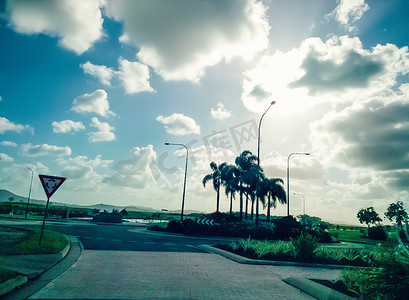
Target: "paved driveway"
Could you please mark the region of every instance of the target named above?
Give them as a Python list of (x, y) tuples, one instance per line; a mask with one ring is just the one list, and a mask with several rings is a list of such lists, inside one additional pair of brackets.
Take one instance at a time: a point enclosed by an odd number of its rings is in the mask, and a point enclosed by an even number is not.
[(85, 250), (79, 259), (73, 266), (31, 297), (29, 299), (293, 299), (314, 299), (295, 288), (285, 283), (280, 279), (293, 275), (321, 278), (331, 278), (339, 275), (338, 271), (321, 269), (269, 266), (246, 265), (237, 263), (220, 256), (208, 253), (166, 252), (101, 251)]

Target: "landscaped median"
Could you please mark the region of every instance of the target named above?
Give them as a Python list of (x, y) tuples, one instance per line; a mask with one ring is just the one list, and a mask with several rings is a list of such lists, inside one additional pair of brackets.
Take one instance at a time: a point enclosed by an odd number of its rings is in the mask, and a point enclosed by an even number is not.
[[(23, 265), (24, 259), (30, 257), (47, 255), (51, 258), (49, 264), (45, 264), (45, 268), (56, 262), (56, 256), (60, 259), (64, 257), (68, 253), (70, 246), (69, 241), (65, 235), (52, 231), (44, 230), (42, 238), (41, 245), (39, 245), (40, 235), (40, 229), (33, 228), (29, 230), (16, 227), (10, 227), (0, 226), (0, 235), (3, 247), (0, 248), (0, 296), (5, 294), (27, 282), (32, 275), (28, 275), (26, 268), (28, 267)], [(47, 269), (40, 268), (40, 273)], [(22, 262), (16, 265), (16, 262)], [(25, 263), (29, 264), (29, 260)], [(38, 275), (38, 272), (33, 274)]]
[[(329, 287), (361, 299), (409, 299), (409, 257), (399, 248), (384, 248), (380, 247), (371, 251), (355, 249), (326, 249), (324, 245), (320, 245), (315, 238), (307, 234), (301, 234), (300, 236), (289, 241), (264, 241), (248, 239), (244, 239), (226, 244), (220, 244), (215, 247), (204, 245), (199, 246), (203, 250), (221, 255), (239, 263), (263, 265), (280, 265), (300, 267), (331, 268), (338, 268), (343, 270), (340, 280), (336, 282), (326, 282), (327, 287), (322, 287), (323, 282), (312, 281), (301, 278), (286, 278), (286, 282), (295, 286), (319, 299), (349, 299), (347, 295), (343, 296), (327, 289)], [(319, 294), (310, 294), (311, 290)]]

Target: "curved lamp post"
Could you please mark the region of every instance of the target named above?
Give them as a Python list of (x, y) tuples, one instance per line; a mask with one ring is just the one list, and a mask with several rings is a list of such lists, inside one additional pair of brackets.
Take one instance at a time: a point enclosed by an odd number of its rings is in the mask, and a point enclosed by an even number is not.
[(305, 215), (305, 197), (302, 193), (294, 192), (293, 193), (293, 194), (302, 196), (303, 200), (303, 215)]
[(302, 152), (294, 152), (296, 153), (292, 153), (288, 156), (287, 163), (287, 216), (291, 215), (290, 214), (290, 186), (289, 182), (290, 174), (290, 170), (289, 166), (290, 158), (292, 155), (310, 155), (310, 153)]
[(277, 102), (276, 101), (272, 101), (270, 104), (270, 105), (260, 118), (258, 130), (258, 146), (257, 155), (258, 165), (260, 165), (260, 137), (261, 127), (261, 123), (263, 119), (264, 116), (271, 107), (273, 105)]
[[(269, 106), (263, 114), (260, 119), (258, 129), (258, 143), (257, 154), (257, 158), (258, 166), (260, 166), (260, 141), (261, 123), (263, 119), (263, 118), (267, 112), (271, 107), (273, 105), (277, 102), (273, 100), (270, 104)], [(256, 211), (256, 223), (258, 223), (259, 209), (259, 197), (257, 194)], [(257, 193), (258, 191), (258, 181), (257, 183)]]
[(30, 184), (28, 197), (27, 202), (26, 210), (25, 215), (25, 219), (27, 219), (28, 210), (29, 208), (29, 204), (31, 193), (33, 178), (34, 171), (31, 168), (27, 167), (26, 168), (26, 169), (31, 171), (31, 179)]
[(184, 144), (174, 143), (168, 143), (168, 142), (164, 144), (166, 145), (170, 145), (183, 146), (186, 150), (186, 159), (185, 172), (184, 179), (183, 194), (182, 199), (181, 216), (181, 221), (183, 221), (184, 207), (185, 196), (186, 182), (187, 173), (188, 161), (188, 149)]

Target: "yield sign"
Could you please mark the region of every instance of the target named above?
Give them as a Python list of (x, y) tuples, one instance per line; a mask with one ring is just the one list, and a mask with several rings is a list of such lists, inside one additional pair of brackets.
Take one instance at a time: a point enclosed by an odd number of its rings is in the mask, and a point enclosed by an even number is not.
[(60, 177), (45, 175), (39, 175), (39, 177), (45, 192), (47, 196), (49, 199), (62, 184), (66, 179), (65, 177)]

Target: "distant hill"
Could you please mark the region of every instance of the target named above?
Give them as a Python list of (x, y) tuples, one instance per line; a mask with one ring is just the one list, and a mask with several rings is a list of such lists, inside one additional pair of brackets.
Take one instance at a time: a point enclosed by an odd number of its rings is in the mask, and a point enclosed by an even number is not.
[[(139, 206), (122, 206), (106, 204), (101, 203), (93, 205), (86, 206), (82, 206), (74, 204), (70, 204), (58, 202), (52, 202), (53, 205), (62, 205), (62, 206), (66, 205), (70, 207), (83, 208), (97, 209), (101, 211), (105, 210), (110, 212), (114, 209), (121, 210), (125, 208), (128, 211), (133, 211), (154, 212), (160, 212), (161, 210), (149, 207)], [(13, 193), (7, 190), (0, 189), (0, 202), (9, 202), (9, 198), (13, 198), (14, 203), (22, 202), (23, 203), (27, 203), (27, 197), (20, 196)], [(47, 204), (45, 200), (30, 199), (30, 203), (43, 205)], [(194, 213), (204, 213), (200, 211), (188, 210), (184, 212), (187, 214)], [(169, 210), (168, 213), (180, 213), (180, 210)]]
[[(7, 190), (1, 189), (0, 190), (0, 202), (7, 202), (11, 201), (8, 199), (13, 198), (13, 201), (11, 202), (21, 202), (26, 203), (27, 201), (27, 196), (24, 197), (22, 196), (17, 195)], [(30, 199), (30, 203), (40, 204), (44, 204), (47, 203), (43, 200)]]
[(88, 208), (97, 209), (101, 211), (105, 210), (109, 212), (113, 210), (114, 209), (121, 210), (125, 208), (128, 211), (138, 211), (151, 212), (155, 212), (159, 211), (149, 207), (135, 206), (119, 206), (106, 204), (100, 203), (102, 204), (97, 204), (89, 206), (85, 206)]

